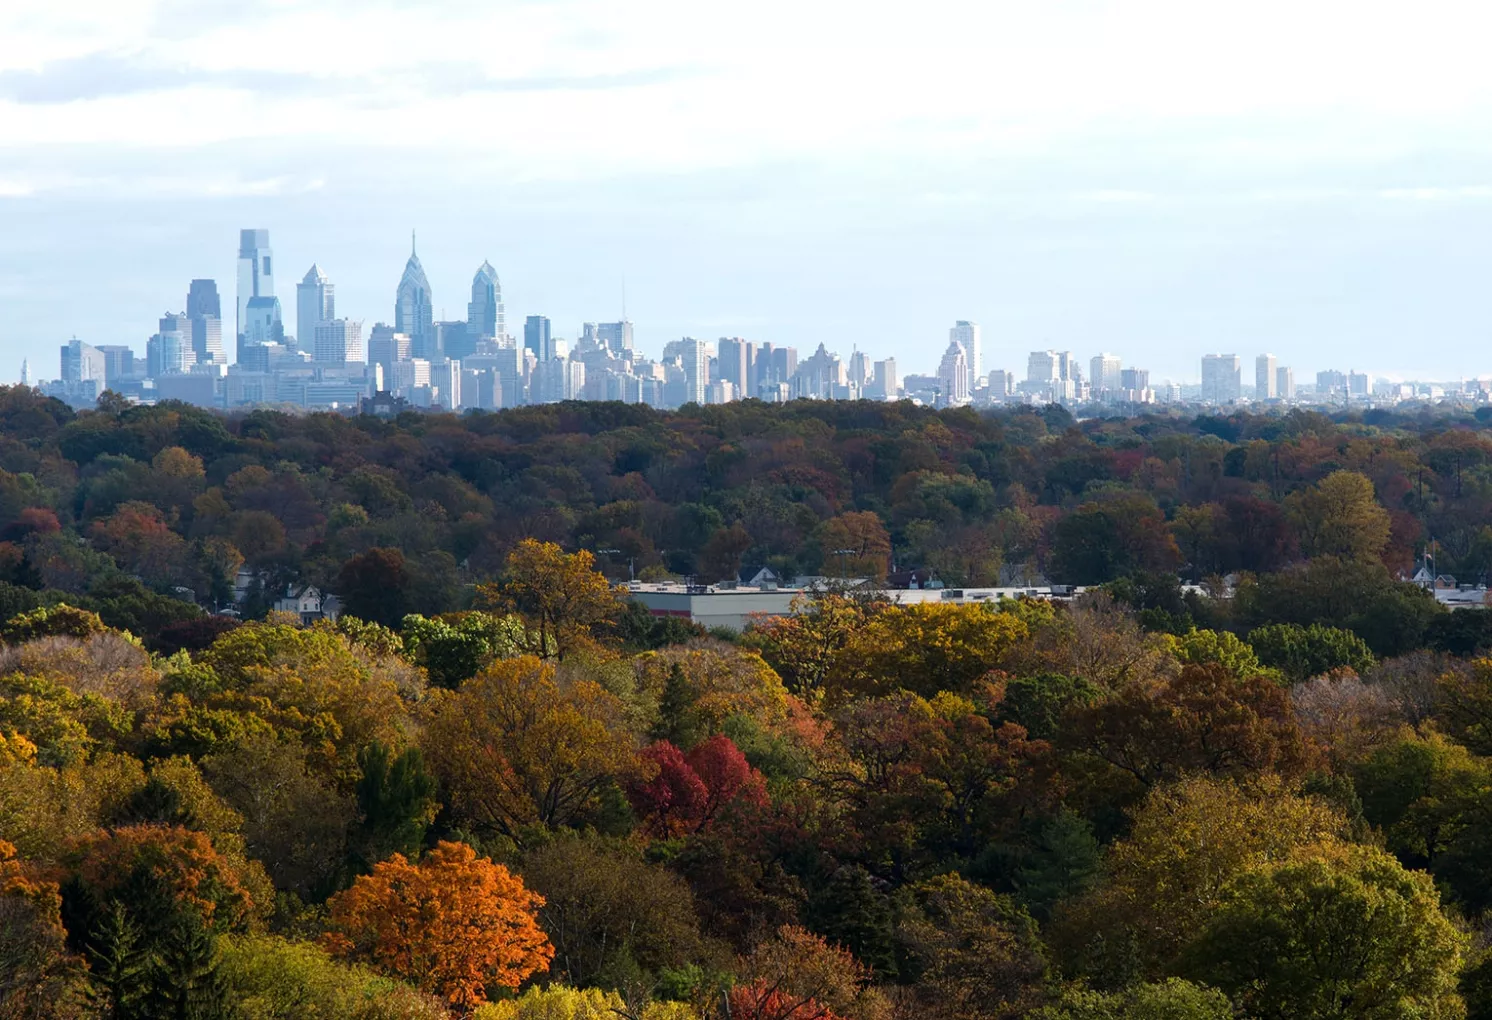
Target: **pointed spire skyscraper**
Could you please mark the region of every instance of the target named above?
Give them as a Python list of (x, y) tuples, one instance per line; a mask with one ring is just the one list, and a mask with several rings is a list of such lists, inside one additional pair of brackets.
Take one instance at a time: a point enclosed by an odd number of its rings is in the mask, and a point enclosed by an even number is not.
[(415, 237), (412, 230), (412, 250), (397, 291), (394, 323), (396, 332), (410, 336), (413, 357), (431, 357), (435, 338), (433, 323), (433, 302), (431, 289), (415, 250)]
[(471, 300), (468, 306), (468, 329), (474, 337), (499, 339), (505, 334), (505, 316), (500, 283), (496, 270), (485, 260), (474, 276), (472, 287)]

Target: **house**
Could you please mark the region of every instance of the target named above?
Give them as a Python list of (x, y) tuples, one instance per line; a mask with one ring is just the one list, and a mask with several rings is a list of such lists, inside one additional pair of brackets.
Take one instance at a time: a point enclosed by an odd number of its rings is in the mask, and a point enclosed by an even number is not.
[(334, 595), (325, 595), (316, 587), (309, 585), (292, 585), (287, 588), (283, 596), (274, 603), (274, 611), (297, 614), (303, 624), (310, 624), (321, 619), (335, 620), (340, 613), (340, 604)]
[(908, 590), (941, 589), (943, 584), (931, 571), (925, 568), (915, 570), (901, 571), (894, 571), (887, 575), (885, 588), (895, 590)]
[(761, 565), (745, 566), (739, 571), (737, 580), (739, 585), (745, 587), (762, 587), (777, 586), (781, 584), (781, 577), (769, 567)]

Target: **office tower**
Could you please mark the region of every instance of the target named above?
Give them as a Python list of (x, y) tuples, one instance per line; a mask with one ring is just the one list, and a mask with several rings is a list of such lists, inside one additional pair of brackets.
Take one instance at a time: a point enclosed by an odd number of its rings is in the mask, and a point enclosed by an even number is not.
[(1120, 374), (1120, 388), (1127, 393), (1144, 391), (1149, 389), (1149, 370), (1132, 368), (1122, 370)]
[(428, 358), (435, 341), (433, 326), (433, 303), (431, 289), (415, 250), (412, 234), (412, 251), (397, 289), (394, 325), (397, 331), (410, 337), (412, 352), (415, 357)]
[(159, 320), (159, 332), (147, 342), (147, 375), (152, 378), (189, 371), (195, 363), (195, 356), (192, 346), (192, 321), (184, 314), (167, 314)]
[(368, 358), (370, 363), (382, 366), (386, 381), (393, 378), (394, 364), (411, 358), (411, 342), (409, 336), (397, 332), (393, 326), (379, 322), (372, 328), (368, 341)]
[(1121, 389), (1121, 380), (1122, 362), (1119, 356), (1105, 353), (1093, 357), (1090, 362), (1090, 383), (1092, 394), (1096, 399), (1102, 393)]
[(195, 318), (199, 316), (208, 316), (222, 319), (221, 304), (216, 282), (210, 279), (195, 279), (190, 282), (186, 305), (186, 313), (189, 318)]
[(277, 297), (269, 296), (252, 297), (247, 303), (244, 324), (245, 331), (239, 338), (238, 360), (242, 362), (246, 350), (256, 345), (272, 343), (283, 343), (285, 338), (282, 320), (281, 306)]
[(1285, 366), (1276, 369), (1276, 395), (1280, 399), (1289, 401), (1295, 399), (1295, 387), (1292, 368)]
[(297, 287), (297, 339), (301, 350), (314, 348), (317, 326), (321, 323), (335, 319), (334, 286), (318, 265), (313, 264)]
[(968, 404), (970, 399), (968, 358), (962, 343), (955, 339), (951, 341), (942, 358), (938, 373), (939, 387), (941, 391), (941, 405), (945, 407), (958, 407)]
[(1005, 401), (1014, 391), (1014, 378), (1012, 373), (1002, 369), (996, 369), (989, 372), (988, 381), (989, 398), (993, 401)]
[(772, 351), (770, 381), (776, 383), (786, 383), (796, 374), (798, 366), (798, 353), (795, 347), (777, 347)]
[(531, 315), (526, 318), (524, 328), (524, 349), (534, 354), (535, 358), (541, 362), (551, 360), (556, 353), (551, 334), (551, 322), (546, 316)]
[[(236, 356), (241, 362), (244, 347), (253, 341), (255, 323), (251, 321), (250, 302), (274, 297), (272, 252), (269, 243), (268, 231), (264, 229), (241, 230), (237, 269), (238, 277), (236, 328), (237, 341)], [(269, 305), (261, 303), (259, 310), (260, 336), (274, 331), (266, 328), (262, 319), (269, 311)], [(278, 322), (278, 302), (274, 303), (274, 311)]]
[(1241, 396), (1241, 359), (1235, 354), (1205, 355), (1202, 360), (1202, 376), (1201, 399), (1205, 404), (1224, 404), (1237, 401)]
[(126, 345), (98, 345), (97, 350), (105, 356), (104, 376), (106, 384), (112, 388), (115, 382), (134, 377), (136, 373), (133, 349)]
[(682, 402), (699, 404), (703, 405), (706, 401), (706, 390), (710, 382), (708, 371), (710, 352), (708, 343), (694, 338), (686, 337), (679, 343), (679, 353), (684, 374), (684, 394)]
[(870, 384), (872, 371), (870, 360), (865, 353), (857, 350), (852, 351), (847, 370), (847, 377), (850, 385), (862, 390)]
[(430, 382), (436, 400), (440, 406), (449, 411), (459, 410), (463, 405), (461, 384), (462, 378), (461, 362), (452, 360), (441, 360), (430, 365)]
[(739, 338), (721, 338), (718, 343), (717, 370), (714, 378), (719, 381), (732, 383), (743, 396), (753, 388), (750, 383), (754, 349), (752, 342)]
[(1350, 398), (1359, 399), (1371, 396), (1373, 388), (1373, 378), (1371, 374), (1353, 371), (1349, 371), (1347, 375), (1347, 393)]
[(446, 359), (461, 360), (475, 352), (479, 338), (471, 332), (468, 322), (461, 320), (435, 322), (433, 327), (435, 339), (431, 349)]
[(1316, 379), (1316, 391), (1318, 396), (1343, 395), (1347, 388), (1347, 379), (1346, 374), (1335, 370), (1325, 370), (1317, 372)]
[(474, 339), (493, 339), (505, 335), (505, 315), (499, 278), (494, 268), (485, 259), (474, 276), (468, 310), (468, 330)]
[(633, 324), (629, 321), (624, 320), (616, 322), (597, 323), (596, 336), (599, 342), (613, 353), (620, 356), (633, 348)]
[(191, 343), (195, 364), (226, 364), (226, 358), (223, 346), (221, 319), (215, 316), (206, 315), (190, 316)]
[(1271, 354), (1260, 354), (1256, 360), (1256, 371), (1255, 400), (1266, 400), (1275, 399), (1278, 394), (1276, 357)]
[(75, 338), (68, 343), (61, 346), (60, 380), (65, 384), (97, 380), (102, 384), (106, 378), (106, 363), (104, 354), (96, 348)]
[(1029, 354), (1026, 382), (1034, 386), (1048, 386), (1062, 379), (1060, 358), (1056, 351), (1034, 351)]
[(888, 358), (883, 360), (875, 362), (873, 369), (874, 373), (871, 385), (872, 392), (881, 400), (894, 400), (898, 398), (900, 386), (895, 358)]
[(963, 345), (971, 378), (979, 378), (983, 376), (982, 359), (982, 342), (980, 328), (977, 323), (958, 319), (950, 331), (950, 339)]
[(315, 363), (331, 365), (360, 364), (365, 362), (362, 333), (362, 322), (342, 318), (321, 321), (317, 324), (314, 335), (313, 358)]

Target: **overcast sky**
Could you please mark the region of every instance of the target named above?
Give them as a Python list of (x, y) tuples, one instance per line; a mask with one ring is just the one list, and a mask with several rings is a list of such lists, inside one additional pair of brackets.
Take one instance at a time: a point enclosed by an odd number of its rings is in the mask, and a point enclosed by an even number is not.
[(57, 346), (71, 337), (143, 348), (161, 312), (182, 309), (189, 278), (215, 277), (230, 310), (238, 228), (268, 227), (277, 259), (277, 290), (293, 331), (294, 284), (315, 260), (336, 284), (339, 315), (387, 322), (414, 228), (440, 316), (463, 318), (473, 271), (488, 258), (501, 274), (509, 325), (538, 312), (571, 338), (583, 320), (619, 318), (623, 302), (646, 352), (682, 335), (727, 336), (896, 357), (902, 373), (933, 370), (955, 318), (982, 323), (987, 367), (1023, 368), (1032, 348), (1114, 352), (1160, 379), (1195, 380), (1201, 353), (1219, 351), (1275, 354), (1303, 380), (1326, 366), (1427, 379), (1492, 373), (1492, 5), (1476, 2), (1115, 0), (705, 3), (668, 0), (69, 0), (0, 0), (0, 379), (16, 379), (23, 356), (43, 379), (57, 375)]

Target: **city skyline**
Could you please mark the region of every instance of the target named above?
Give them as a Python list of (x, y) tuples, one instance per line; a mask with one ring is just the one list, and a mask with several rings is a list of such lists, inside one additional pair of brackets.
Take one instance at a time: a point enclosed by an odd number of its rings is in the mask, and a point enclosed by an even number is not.
[[(275, 230), (280, 300), (293, 321), (291, 285), (314, 261), (341, 283), (337, 301), (353, 317), (384, 319), (387, 266), (407, 256), (407, 229), (417, 224), (437, 316), (458, 319), (473, 265), (489, 258), (520, 312), (542, 311), (566, 334), (591, 318), (619, 319), (624, 280), (638, 345), (652, 352), (681, 335), (747, 335), (810, 350), (820, 339), (931, 367), (942, 356), (949, 319), (980, 321), (987, 354), (1047, 348), (1119, 352), (1161, 377), (1196, 380), (1201, 351), (1288, 351), (1299, 374), (1353, 363), (1381, 374), (1449, 379), (1482, 374), (1491, 319), (1482, 296), (1492, 260), (1492, 73), (1475, 49), (1490, 13), (1474, 3), (1432, 0), (1412, 19), (1335, 0), (1270, 1), (1224, 16), (1160, 0), (1100, 1), (1077, 10), (1014, 4), (925, 3), (914, 18), (887, 19), (768, 1), (746, 25), (657, 0), (614, 9), (591, 0), (547, 4), (320, 0), (262, 6), (80, 0), (76, 5), (0, 5), (0, 119), (0, 303), (4, 377), (24, 358), (42, 365), (62, 336), (137, 343), (129, 324), (156, 320), (165, 281), (209, 275), (229, 289), (221, 237), (249, 222)], [(326, 52), (358, 52), (358, 61), (326, 62)], [(224, 346), (233, 353), (235, 324), (225, 315)]]

